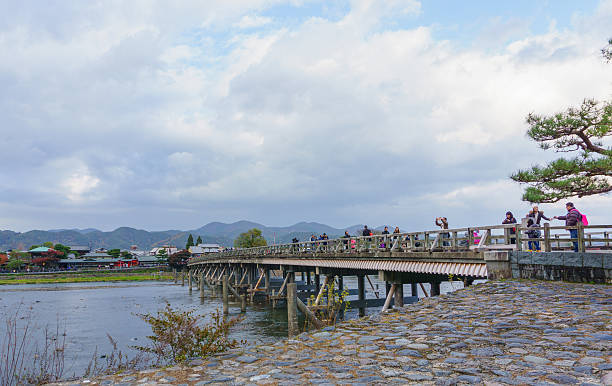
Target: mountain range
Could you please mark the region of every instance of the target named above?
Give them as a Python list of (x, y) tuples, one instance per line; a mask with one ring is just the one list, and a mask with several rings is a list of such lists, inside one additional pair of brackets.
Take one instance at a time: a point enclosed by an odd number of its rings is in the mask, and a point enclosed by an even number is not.
[(362, 229), (364, 225), (355, 225), (342, 229), (338, 229), (327, 225), (314, 222), (302, 222), (286, 227), (270, 227), (245, 220), (228, 224), (219, 222), (212, 222), (197, 229), (185, 231), (178, 230), (156, 231), (149, 231), (126, 227), (121, 227), (114, 230), (105, 232), (93, 228), (81, 229), (68, 229), (34, 230), (26, 232), (16, 232), (8, 230), (0, 231), (0, 250), (18, 249), (23, 250), (27, 249), (32, 245), (37, 245), (49, 241), (66, 245), (84, 245), (93, 248), (116, 248), (127, 249), (134, 245), (141, 249), (147, 250), (156, 246), (167, 245), (174, 245), (180, 248), (186, 245), (188, 235), (192, 234), (195, 241), (199, 235), (205, 243), (215, 243), (225, 246), (232, 246), (235, 238), (240, 234), (254, 228), (259, 228), (268, 242), (284, 243), (289, 242), (295, 237), (300, 240), (308, 240), (313, 233), (317, 235), (325, 233), (331, 238), (342, 236), (345, 230), (354, 235)]

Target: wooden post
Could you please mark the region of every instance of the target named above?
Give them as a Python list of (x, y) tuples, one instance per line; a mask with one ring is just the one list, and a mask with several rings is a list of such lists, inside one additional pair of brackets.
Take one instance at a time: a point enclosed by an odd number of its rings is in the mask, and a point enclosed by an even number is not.
[(271, 292), (270, 283), (270, 269), (264, 266), (265, 280), (264, 284), (266, 289), (266, 294), (269, 296)]
[(414, 298), (415, 295), (418, 299), (418, 294), (417, 283), (411, 283), (411, 294)]
[[(388, 296), (391, 290), (392, 286), (393, 285), (389, 282), (385, 282), (385, 294)], [(391, 308), (393, 307), (391, 303), (389, 306), (389, 308)]]
[(516, 239), (516, 250), (518, 251), (522, 251), (523, 249), (522, 235), (521, 232), (522, 225), (521, 225), (517, 223), (516, 226), (516, 235), (515, 233)]
[(222, 288), (223, 304), (223, 314), (228, 316), (229, 312), (229, 296), (228, 285), (229, 285), (228, 281), (229, 281), (227, 273), (224, 273), (223, 276)]
[(242, 313), (246, 312), (246, 295), (242, 295), (240, 296), (241, 304), (241, 311)]
[(188, 286), (190, 291), (192, 290), (193, 282), (192, 284), (193, 279), (192, 274), (192, 270), (189, 270), (188, 273)]
[(433, 281), (430, 283), (431, 287), (431, 296), (436, 296), (440, 295), (440, 281)]
[(551, 252), (552, 250), (550, 236), (550, 227), (549, 223), (544, 223), (543, 228), (544, 226), (544, 246), (543, 250), (546, 252)]
[(394, 295), (394, 302), (396, 307), (401, 307), (404, 305), (403, 302), (403, 284), (400, 283), (396, 285)]
[(200, 277), (200, 297), (203, 298), (204, 298), (204, 288), (205, 274), (203, 270)]
[(320, 290), (320, 276), (319, 274), (315, 274), (314, 277), (315, 289), (315, 293), (317, 293), (318, 294)]
[(173, 268), (174, 284), (177, 284), (178, 282), (178, 276), (176, 268)]
[(418, 283), (421, 289), (424, 294), (425, 297), (429, 297), (429, 295), (426, 290), (424, 286), (423, 287), (423, 283)]
[[(338, 294), (339, 299), (340, 301), (341, 294), (344, 288), (343, 280), (343, 276), (339, 274), (338, 279), (338, 290), (337, 288)], [(339, 314), (340, 320), (343, 320), (344, 318), (344, 308), (345, 310), (344, 304), (341, 304), (340, 307)]]
[[(331, 276), (326, 276), (324, 280), (324, 282), (322, 286), (320, 286), (319, 292), (317, 296), (314, 304), (315, 306), (319, 304), (324, 292), (325, 292), (325, 288), (329, 280), (329, 277)], [(318, 274), (317, 276), (319, 276)]]
[(585, 252), (585, 247), (584, 228), (581, 222), (577, 222), (577, 226), (578, 246), (578, 252)]
[(395, 291), (396, 284), (392, 284), (387, 294), (387, 297), (382, 310), (381, 312), (385, 312), (389, 309), (391, 302), (391, 300)]
[(184, 286), (185, 284), (185, 273), (183, 270), (181, 273), (181, 285)]
[(297, 286), (293, 272), (288, 272), (287, 274), (289, 278), (289, 283), (287, 283), (287, 301), (288, 323), (288, 335), (292, 337), (298, 334), (297, 305), (296, 301), (297, 295)]
[(371, 280), (368, 275), (365, 275), (365, 277), (368, 281), (372, 290), (374, 293), (377, 299), (380, 298), (379, 293), (379, 291), (375, 289)]
[(315, 327), (316, 328), (322, 328), (325, 324), (317, 318), (315, 314), (296, 296), (296, 301), (297, 307), (300, 311), (306, 315), (306, 316)]
[(365, 310), (366, 312), (365, 303), (366, 298), (365, 293), (365, 280), (364, 275), (357, 275), (358, 289), (358, 298), (360, 302), (359, 311), (359, 316), (361, 317), (365, 316)]
[(607, 232), (604, 232), (603, 235), (604, 235), (604, 239), (608, 240), (605, 242), (606, 248), (609, 248), (610, 246), (609, 235), (611, 235)]

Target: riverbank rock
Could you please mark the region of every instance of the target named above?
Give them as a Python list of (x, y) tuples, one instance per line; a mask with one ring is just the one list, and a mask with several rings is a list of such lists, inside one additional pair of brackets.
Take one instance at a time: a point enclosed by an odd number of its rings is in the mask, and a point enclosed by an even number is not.
[(612, 287), (603, 285), (574, 284), (555, 282), (521, 281), (500, 281), (481, 284), (406, 306), (396, 312), (347, 321), (321, 331), (314, 331), (274, 345), (260, 346), (195, 362), (190, 367), (160, 370), (159, 374), (154, 372), (139, 372), (128, 377), (116, 376), (77, 382), (77, 384), (140, 385), (178, 384), (191, 385), (227, 384), (288, 385), (304, 384), (327, 385), (425, 384), (432, 385), (482, 384), (489, 385), (544, 385), (559, 384), (612, 385)]

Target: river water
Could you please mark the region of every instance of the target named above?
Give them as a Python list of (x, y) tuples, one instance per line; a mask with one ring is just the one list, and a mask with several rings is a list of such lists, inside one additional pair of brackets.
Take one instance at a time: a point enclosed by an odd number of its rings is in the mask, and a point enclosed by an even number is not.
[[(94, 283), (14, 285), (0, 287), (0, 330), (5, 328), (4, 318), (17, 312), (23, 317), (31, 317), (35, 339), (42, 339), (42, 332), (46, 327), (54, 331), (57, 325), (66, 332), (65, 360), (66, 366), (65, 377), (81, 376), (97, 351), (97, 357), (110, 353), (112, 349), (107, 334), (117, 341), (118, 348), (129, 355), (137, 353), (130, 346), (148, 344), (146, 336), (152, 331), (136, 314), (154, 314), (169, 302), (174, 309), (194, 310), (205, 318), (222, 306), (220, 299), (212, 296), (211, 291), (206, 287), (204, 298), (200, 298), (197, 288), (190, 293), (187, 287), (167, 282), (148, 282), (112, 283)], [(272, 343), (287, 336), (287, 313), (284, 307), (273, 309), (268, 305), (250, 305), (243, 318), (232, 331), (232, 337), (238, 340), (246, 340), (248, 344)], [(442, 283), (441, 289), (443, 293), (463, 287), (462, 282), (454, 282), (452, 286), (448, 283)], [(384, 284), (372, 276), (373, 285), (379, 289), (384, 297)], [(239, 304), (230, 304), (230, 315), (239, 315)], [(347, 277), (344, 284), (351, 288), (357, 288), (355, 279)], [(357, 310), (349, 310), (345, 318), (357, 318)], [(375, 298), (372, 288), (366, 288), (367, 298)], [(368, 308), (368, 313), (380, 312), (378, 308)], [(410, 293), (409, 284), (404, 292), (407, 297)]]

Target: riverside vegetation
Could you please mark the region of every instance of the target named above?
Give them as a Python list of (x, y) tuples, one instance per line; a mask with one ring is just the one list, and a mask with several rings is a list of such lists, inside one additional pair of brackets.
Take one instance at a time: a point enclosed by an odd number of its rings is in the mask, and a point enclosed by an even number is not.
[(173, 277), (170, 272), (162, 271), (158, 268), (151, 268), (149, 269), (139, 269), (125, 270), (83, 271), (63, 272), (53, 273), (53, 272), (30, 274), (32, 273), (0, 274), (0, 285), (21, 284), (71, 283), (92, 282), (142, 281), (153, 280), (171, 280)]
[[(131, 346), (140, 353), (130, 356), (119, 349), (116, 341), (110, 335), (108, 338), (113, 349), (110, 354), (101, 356), (95, 351), (84, 376), (89, 377), (98, 377), (108, 374), (118, 374), (128, 371), (140, 370), (154, 366), (183, 364), (195, 358), (203, 358), (235, 348), (244, 343), (229, 338), (230, 329), (241, 319), (222, 317), (219, 310), (212, 314), (210, 322), (202, 322), (203, 317), (191, 311), (177, 310), (166, 304), (165, 308), (154, 314), (136, 314), (151, 326), (152, 333), (148, 338), (151, 344), (142, 346)], [(58, 320), (54, 329), (46, 325), (42, 330), (42, 340), (40, 337), (41, 329), (37, 327), (29, 310), (20, 307), (11, 314), (4, 317), (4, 324), (0, 330), (0, 385), (7, 386), (26, 384), (40, 385), (61, 380), (65, 376), (64, 371), (66, 367), (64, 355), (67, 333)]]

